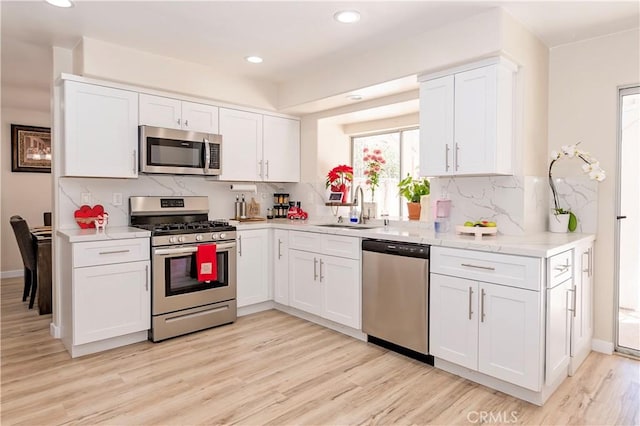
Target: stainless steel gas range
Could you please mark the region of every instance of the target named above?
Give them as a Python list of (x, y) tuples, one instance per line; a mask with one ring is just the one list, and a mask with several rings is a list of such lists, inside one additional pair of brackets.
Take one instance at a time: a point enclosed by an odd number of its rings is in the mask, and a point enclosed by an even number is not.
[[(173, 197), (145, 196), (130, 197), (129, 207), (131, 226), (151, 231), (152, 301), (151, 307), (152, 317), (149, 339), (155, 342), (195, 331), (233, 322), (237, 318), (236, 295), (236, 228), (225, 221), (208, 221), (208, 198), (197, 196)], [(216, 280), (198, 281), (196, 253), (202, 245), (215, 245)]]

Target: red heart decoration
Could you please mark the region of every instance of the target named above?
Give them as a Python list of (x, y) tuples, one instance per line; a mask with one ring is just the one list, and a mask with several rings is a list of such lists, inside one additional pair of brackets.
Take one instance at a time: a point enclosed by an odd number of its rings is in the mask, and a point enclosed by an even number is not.
[(102, 215), (104, 212), (104, 208), (102, 205), (98, 204), (92, 208), (93, 216), (97, 217), (98, 216)]

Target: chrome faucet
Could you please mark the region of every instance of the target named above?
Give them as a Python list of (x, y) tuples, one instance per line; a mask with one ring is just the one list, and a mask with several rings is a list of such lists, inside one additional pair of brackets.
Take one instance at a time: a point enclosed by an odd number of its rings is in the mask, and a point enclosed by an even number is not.
[[(355, 189), (354, 193), (354, 197), (353, 202), (355, 205), (359, 205), (360, 209), (358, 221), (359, 224), (364, 224), (365, 222), (365, 218), (363, 214), (363, 210), (364, 196), (363, 190), (359, 184)], [(358, 194), (359, 191), (359, 196)]]

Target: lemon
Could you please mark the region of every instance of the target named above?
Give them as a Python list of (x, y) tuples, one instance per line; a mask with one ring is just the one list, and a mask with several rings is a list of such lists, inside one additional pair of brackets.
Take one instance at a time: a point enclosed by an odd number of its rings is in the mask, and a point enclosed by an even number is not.
[(464, 223), (464, 226), (469, 227), (473, 227), (474, 225), (474, 223), (472, 222), (468, 221)]

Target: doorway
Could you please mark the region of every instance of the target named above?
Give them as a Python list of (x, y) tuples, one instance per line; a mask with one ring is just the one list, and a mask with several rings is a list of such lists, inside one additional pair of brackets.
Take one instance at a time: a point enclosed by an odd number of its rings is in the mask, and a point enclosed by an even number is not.
[(640, 172), (638, 168), (640, 161), (640, 86), (624, 87), (619, 90), (618, 145), (618, 173), (617, 188), (618, 194), (616, 236), (616, 299), (617, 304), (616, 333), (616, 351), (633, 355), (640, 356), (640, 261), (640, 191)]

